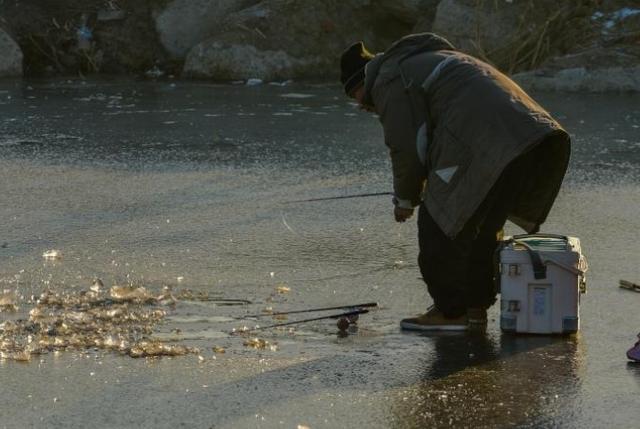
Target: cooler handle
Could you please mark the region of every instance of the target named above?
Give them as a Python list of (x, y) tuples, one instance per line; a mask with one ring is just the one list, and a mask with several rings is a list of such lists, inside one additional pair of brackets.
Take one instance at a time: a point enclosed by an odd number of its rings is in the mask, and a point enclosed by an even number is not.
[(568, 236), (559, 234), (547, 233), (538, 233), (534, 234), (526, 234), (514, 235), (512, 238), (516, 240), (519, 239), (532, 237), (536, 237), (551, 238), (563, 239), (568, 242)]
[(518, 244), (523, 246), (529, 254), (531, 260), (534, 273), (534, 278), (538, 280), (539, 279), (545, 279), (547, 270), (545, 265), (542, 260), (539, 253), (534, 250), (527, 244), (521, 241), (516, 240), (514, 236), (510, 241)]
[(588, 268), (586, 261), (582, 260), (579, 262), (579, 266), (577, 268), (561, 263), (550, 257), (546, 257), (543, 262), (546, 264), (550, 263), (555, 265), (575, 275), (584, 275)]

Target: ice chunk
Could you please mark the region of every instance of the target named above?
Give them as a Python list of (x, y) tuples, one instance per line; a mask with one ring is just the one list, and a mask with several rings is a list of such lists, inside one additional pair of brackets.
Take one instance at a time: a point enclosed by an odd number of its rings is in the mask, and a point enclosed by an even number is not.
[(119, 301), (140, 301), (144, 302), (148, 301), (155, 300), (155, 299), (147, 289), (143, 287), (123, 286), (113, 286), (110, 290), (110, 295), (112, 299)]
[(42, 256), (46, 260), (61, 260), (62, 258), (62, 252), (59, 250), (51, 249), (53, 250), (48, 250), (44, 252)]

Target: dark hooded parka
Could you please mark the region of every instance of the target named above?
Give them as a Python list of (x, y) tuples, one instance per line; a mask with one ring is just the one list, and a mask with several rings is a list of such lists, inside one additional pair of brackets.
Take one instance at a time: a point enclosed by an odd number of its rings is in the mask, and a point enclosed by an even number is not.
[(365, 89), (365, 102), (374, 106), (383, 126), (385, 141), (390, 151), (397, 204), (402, 207), (414, 207), (424, 200), (427, 210), (447, 236), (454, 238), (465, 226), (508, 164), (537, 145), (544, 145), (544, 161), (527, 178), (521, 195), (509, 214), (509, 219), (529, 232), (536, 232), (545, 220), (556, 197), (567, 167), (570, 151), (570, 138), (558, 123), (516, 84), (497, 69), (473, 57), (457, 51), (445, 39), (430, 33), (408, 35), (393, 44), (388, 50), (372, 59), (366, 66)]

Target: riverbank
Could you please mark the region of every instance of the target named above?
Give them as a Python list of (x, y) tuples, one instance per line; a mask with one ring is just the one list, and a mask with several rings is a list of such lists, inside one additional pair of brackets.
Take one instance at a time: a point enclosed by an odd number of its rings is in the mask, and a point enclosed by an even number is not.
[(151, 79), (166, 76), (214, 81), (260, 80), (265, 82), (274, 81), (321, 79), (335, 82), (338, 78), (338, 59), (342, 50), (355, 40), (363, 40), (374, 51), (382, 51), (398, 38), (414, 32), (432, 31), (444, 36), (460, 49), (493, 63), (530, 89), (601, 92), (608, 91), (640, 91), (640, 0), (584, 0), (558, 5), (557, 1), (545, 0), (534, 2), (521, 0), (499, 1), (463, 0), (405, 0), (397, 2), (378, 0), (332, 0), (320, 2), (280, 0), (137, 0), (65, 0), (53, 8), (46, 1), (0, 1), (0, 76), (132, 75)]

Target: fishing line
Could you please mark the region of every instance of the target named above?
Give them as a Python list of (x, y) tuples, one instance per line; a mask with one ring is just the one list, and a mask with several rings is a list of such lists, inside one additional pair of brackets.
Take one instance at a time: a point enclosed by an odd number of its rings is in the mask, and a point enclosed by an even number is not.
[(281, 213), (282, 221), (285, 227), (290, 231), (295, 234), (299, 234), (294, 230), (292, 229), (286, 221), (284, 213)]
[(349, 195), (338, 196), (332, 197), (325, 197), (308, 199), (287, 201), (282, 203), (284, 204), (299, 203), (308, 202), (325, 201), (343, 199), (359, 198), (368, 197), (390, 195), (394, 194), (391, 192), (377, 192), (375, 193), (365, 193)]

